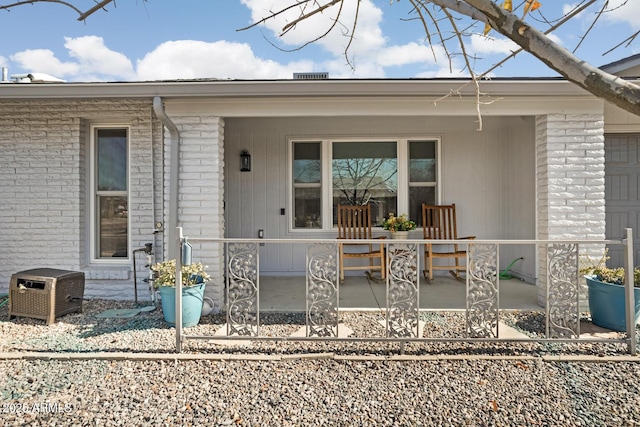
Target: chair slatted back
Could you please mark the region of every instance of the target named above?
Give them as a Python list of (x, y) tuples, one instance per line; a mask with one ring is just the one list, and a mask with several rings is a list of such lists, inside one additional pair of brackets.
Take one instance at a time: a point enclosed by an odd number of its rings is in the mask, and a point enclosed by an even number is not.
[(423, 233), (425, 239), (433, 240), (440, 239), (457, 239), (457, 229), (455, 204), (447, 205), (432, 205), (422, 204), (422, 211)]
[(343, 239), (372, 239), (371, 222), (371, 213), (370, 204), (360, 206), (348, 206), (338, 205), (338, 238)]

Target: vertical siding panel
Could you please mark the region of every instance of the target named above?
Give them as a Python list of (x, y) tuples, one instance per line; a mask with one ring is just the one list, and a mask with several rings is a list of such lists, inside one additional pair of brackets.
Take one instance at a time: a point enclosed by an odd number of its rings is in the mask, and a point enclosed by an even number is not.
[[(286, 200), (289, 189), (289, 185), (287, 177), (288, 160), (287, 137), (287, 129), (280, 125), (274, 134), (274, 138), (270, 141), (271, 148), (268, 154), (268, 162), (274, 169), (274, 182), (280, 183), (277, 187), (277, 192), (273, 191), (270, 198), (269, 215), (270, 225), (275, 233), (276, 229), (279, 236), (291, 237), (289, 231), (289, 227), (286, 220), (292, 212), (288, 212)], [(289, 271), (295, 270), (294, 266), (294, 255), (295, 253), (293, 245), (287, 245), (279, 244), (277, 250), (277, 263), (283, 271)], [(280, 208), (285, 208), (285, 216), (280, 215)]]
[[(253, 196), (253, 206), (247, 206), (243, 209), (252, 214), (252, 228), (245, 231), (248, 233), (245, 237), (257, 238), (259, 229), (264, 230), (264, 238), (270, 238), (275, 237), (273, 231), (267, 226), (268, 210), (267, 206), (271, 191), (269, 184), (273, 178), (273, 174), (267, 156), (270, 150), (270, 142), (271, 136), (268, 131), (261, 129), (253, 129), (252, 134), (253, 144), (250, 152), (252, 156), (252, 171), (250, 172), (253, 184), (252, 186)], [(273, 245), (260, 246), (260, 265), (261, 271), (266, 266), (273, 264)]]
[[(241, 208), (241, 187), (239, 165), (236, 159), (236, 153), (240, 154), (239, 142), (247, 140), (247, 132), (243, 132), (236, 127), (230, 125), (225, 131), (225, 197), (225, 237), (239, 237), (241, 233), (240, 227), (242, 223), (238, 219)], [(231, 145), (228, 141), (232, 141)]]

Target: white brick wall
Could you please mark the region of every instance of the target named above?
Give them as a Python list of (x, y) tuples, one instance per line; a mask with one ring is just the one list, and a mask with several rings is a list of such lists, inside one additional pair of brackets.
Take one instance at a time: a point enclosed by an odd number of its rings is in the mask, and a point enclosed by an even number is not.
[[(130, 208), (132, 249), (153, 241), (152, 229), (154, 224), (151, 189), (152, 173), (152, 144), (156, 145), (157, 155), (161, 157), (162, 145), (158, 137), (160, 128), (152, 117), (151, 100), (119, 100), (102, 100), (0, 101), (0, 265), (0, 292), (6, 292), (12, 273), (32, 268), (47, 267), (84, 271), (86, 278), (85, 296), (124, 299), (133, 299), (132, 266), (128, 263), (116, 266), (102, 267), (89, 264), (88, 253), (88, 152), (88, 128), (91, 123), (127, 124), (131, 126)], [(142, 287), (141, 296), (146, 297), (149, 293)], [(143, 276), (145, 262), (141, 259)]]
[[(596, 240), (605, 238), (605, 191), (604, 150), (604, 115), (596, 114), (575, 115), (551, 114), (536, 117), (537, 192), (538, 225), (537, 229), (538, 239), (563, 239)], [(546, 248), (539, 248), (539, 288), (538, 300), (541, 305), (545, 304), (547, 279)], [(596, 252), (602, 249), (595, 248)]]
[[(178, 128), (181, 136), (180, 157), (178, 216), (178, 226), (183, 227), (183, 235), (192, 238), (205, 238), (224, 237), (224, 121), (221, 117), (198, 116), (170, 117)], [(224, 300), (224, 267), (223, 252), (221, 246), (212, 242), (192, 242), (194, 261), (199, 261), (206, 265), (212, 277), (205, 291), (205, 296), (213, 300), (215, 310), (220, 310)], [(165, 215), (169, 213), (169, 182), (170, 160), (167, 156), (165, 163)], [(165, 152), (170, 153), (171, 138), (167, 131), (165, 138)], [(165, 254), (169, 250), (165, 246)]]

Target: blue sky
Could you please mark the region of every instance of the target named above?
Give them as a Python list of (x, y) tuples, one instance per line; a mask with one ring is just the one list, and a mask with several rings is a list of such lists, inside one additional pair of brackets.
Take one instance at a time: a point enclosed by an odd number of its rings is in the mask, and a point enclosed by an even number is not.
[[(411, 17), (409, 1), (362, 0), (355, 41), (349, 53), (355, 69), (348, 65), (343, 53), (347, 38), (337, 30), (317, 43), (292, 52), (286, 52), (321, 34), (330, 21), (331, 13), (325, 13), (281, 38), (277, 37), (282, 21), (244, 31), (237, 30), (264, 16), (273, 5), (288, 4), (288, 0), (120, 0), (82, 22), (77, 21), (77, 13), (62, 5), (46, 4), (27, 5), (0, 12), (0, 65), (8, 69), (9, 75), (33, 72), (44, 73), (69, 81), (128, 81), (201, 78), (274, 79), (290, 78), (294, 72), (324, 71), (334, 78), (390, 78), (467, 76), (459, 56), (453, 58), (452, 69), (441, 47), (436, 45), (432, 50), (425, 38), (422, 26)], [(602, 18), (576, 54), (597, 67), (640, 52), (640, 40), (627, 49), (619, 49), (605, 57), (601, 55), (640, 28), (640, 0), (631, 0)], [(466, 48), (480, 58), (475, 63), (475, 72), (482, 73), (506, 56), (515, 45), (492, 32), (486, 37), (481, 36), (483, 25), (477, 25)], [(522, 53), (494, 72), (494, 76), (552, 76), (556, 74), (530, 55)], [(595, 7), (553, 33), (553, 39), (572, 51), (594, 17)], [(581, 0), (572, 3), (553, 0), (542, 0), (542, 8), (526, 19), (544, 32), (549, 25), (539, 22), (543, 17), (552, 22)], [(75, 2), (85, 9), (94, 3), (83, 0)], [(626, 0), (610, 0), (613, 7)], [(356, 4), (355, 0), (347, 0), (347, 8)], [(515, 8), (522, 0), (514, 0)], [(345, 14), (354, 15), (350, 8)]]

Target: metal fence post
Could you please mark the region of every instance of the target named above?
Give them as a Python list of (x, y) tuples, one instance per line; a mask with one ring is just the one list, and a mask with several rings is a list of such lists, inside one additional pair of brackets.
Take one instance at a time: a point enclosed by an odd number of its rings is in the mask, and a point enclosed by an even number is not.
[(177, 227), (177, 232), (178, 240), (172, 244), (177, 245), (176, 269), (175, 284), (176, 282), (175, 291), (175, 319), (176, 341), (176, 351), (181, 354), (182, 348), (182, 242), (183, 240), (182, 227)]
[(626, 326), (628, 341), (628, 347), (630, 355), (636, 355), (636, 336), (635, 313), (634, 284), (634, 262), (633, 239), (633, 232), (631, 228), (625, 228), (624, 251), (625, 286), (626, 318)]

